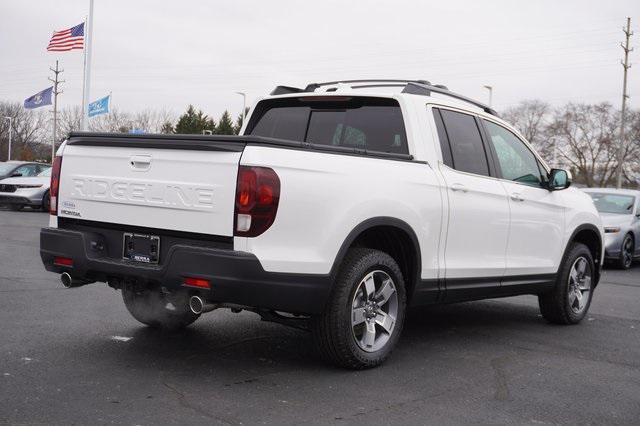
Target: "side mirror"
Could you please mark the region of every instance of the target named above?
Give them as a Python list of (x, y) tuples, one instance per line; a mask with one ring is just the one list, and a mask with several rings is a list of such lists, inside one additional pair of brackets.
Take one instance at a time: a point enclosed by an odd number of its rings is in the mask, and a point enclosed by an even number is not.
[(560, 190), (568, 188), (571, 184), (571, 173), (563, 169), (551, 169), (549, 174), (548, 189), (551, 191)]

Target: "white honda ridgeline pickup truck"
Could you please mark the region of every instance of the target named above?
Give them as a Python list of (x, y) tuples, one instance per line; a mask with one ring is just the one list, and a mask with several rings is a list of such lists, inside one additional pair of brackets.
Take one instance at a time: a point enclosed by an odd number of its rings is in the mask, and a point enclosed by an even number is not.
[(596, 210), (589, 196), (570, 187), (570, 175), (564, 170), (550, 169), (518, 132), (485, 105), (422, 80), (363, 80), (311, 84), (304, 89), (280, 86), (254, 106), (240, 136), (146, 135), (72, 133), (56, 154), (52, 176), (50, 225), (41, 231), (41, 257), (47, 270), (60, 274), (64, 287), (75, 287), (99, 281), (122, 291), (125, 305), (135, 319), (151, 327), (180, 328), (192, 323), (203, 313), (218, 308), (254, 311), (267, 320), (312, 330), (318, 353), (335, 364), (351, 368), (366, 368), (382, 364), (399, 340), (408, 307), (528, 294), (537, 294), (543, 318), (553, 323), (576, 324), (585, 316), (601, 273), (603, 230)]

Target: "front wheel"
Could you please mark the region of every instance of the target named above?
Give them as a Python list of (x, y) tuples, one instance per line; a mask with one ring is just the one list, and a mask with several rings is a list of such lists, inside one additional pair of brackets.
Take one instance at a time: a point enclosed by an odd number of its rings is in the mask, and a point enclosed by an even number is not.
[(41, 206), (43, 212), (49, 212), (50, 208), (50, 194), (48, 190), (44, 195), (43, 198)]
[(327, 360), (341, 367), (359, 369), (374, 367), (384, 362), (390, 355), (399, 338), (404, 322), (406, 307), (406, 294), (403, 276), (395, 260), (385, 253), (377, 250), (357, 248), (349, 251), (341, 267), (330, 298), (324, 313), (312, 319), (312, 330), (317, 351)]
[(199, 318), (199, 315), (193, 313), (189, 308), (186, 295), (183, 297), (165, 294), (158, 289), (144, 288), (138, 288), (132, 285), (127, 285), (122, 288), (122, 294), (124, 303), (127, 309), (134, 318), (140, 322), (151, 327), (172, 330), (180, 329), (189, 325)]
[(633, 263), (634, 251), (634, 240), (632, 234), (627, 234), (624, 238), (622, 243), (620, 256), (618, 260), (618, 266), (622, 269), (630, 269)]
[(542, 316), (549, 322), (559, 324), (577, 324), (584, 318), (589, 308), (593, 295), (593, 280), (595, 269), (592, 255), (588, 247), (580, 243), (574, 243), (566, 254), (556, 279), (555, 287), (552, 291), (538, 296)]

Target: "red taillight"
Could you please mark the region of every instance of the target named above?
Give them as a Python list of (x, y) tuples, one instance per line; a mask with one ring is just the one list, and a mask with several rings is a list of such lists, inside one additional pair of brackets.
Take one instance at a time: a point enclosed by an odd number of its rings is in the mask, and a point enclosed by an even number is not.
[(236, 199), (234, 229), (234, 236), (255, 237), (266, 231), (274, 222), (277, 211), (280, 193), (280, 181), (274, 170), (265, 167), (239, 166), (238, 177), (236, 192)]
[(54, 159), (52, 167), (50, 189), (50, 215), (57, 215), (57, 205), (59, 189), (60, 173), (61, 169), (62, 157), (57, 155)]
[(61, 266), (73, 267), (73, 261), (71, 258), (61, 257), (55, 257), (54, 260), (54, 265)]
[(183, 283), (188, 286), (207, 289), (210, 289), (210, 281), (206, 279), (189, 277), (185, 277)]

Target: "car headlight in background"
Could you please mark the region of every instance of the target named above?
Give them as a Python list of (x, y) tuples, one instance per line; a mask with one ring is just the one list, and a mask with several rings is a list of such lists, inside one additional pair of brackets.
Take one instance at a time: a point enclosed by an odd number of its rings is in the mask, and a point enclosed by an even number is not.
[(606, 227), (604, 227), (605, 233), (615, 233), (620, 232), (621, 228), (620, 227), (608, 226)]

